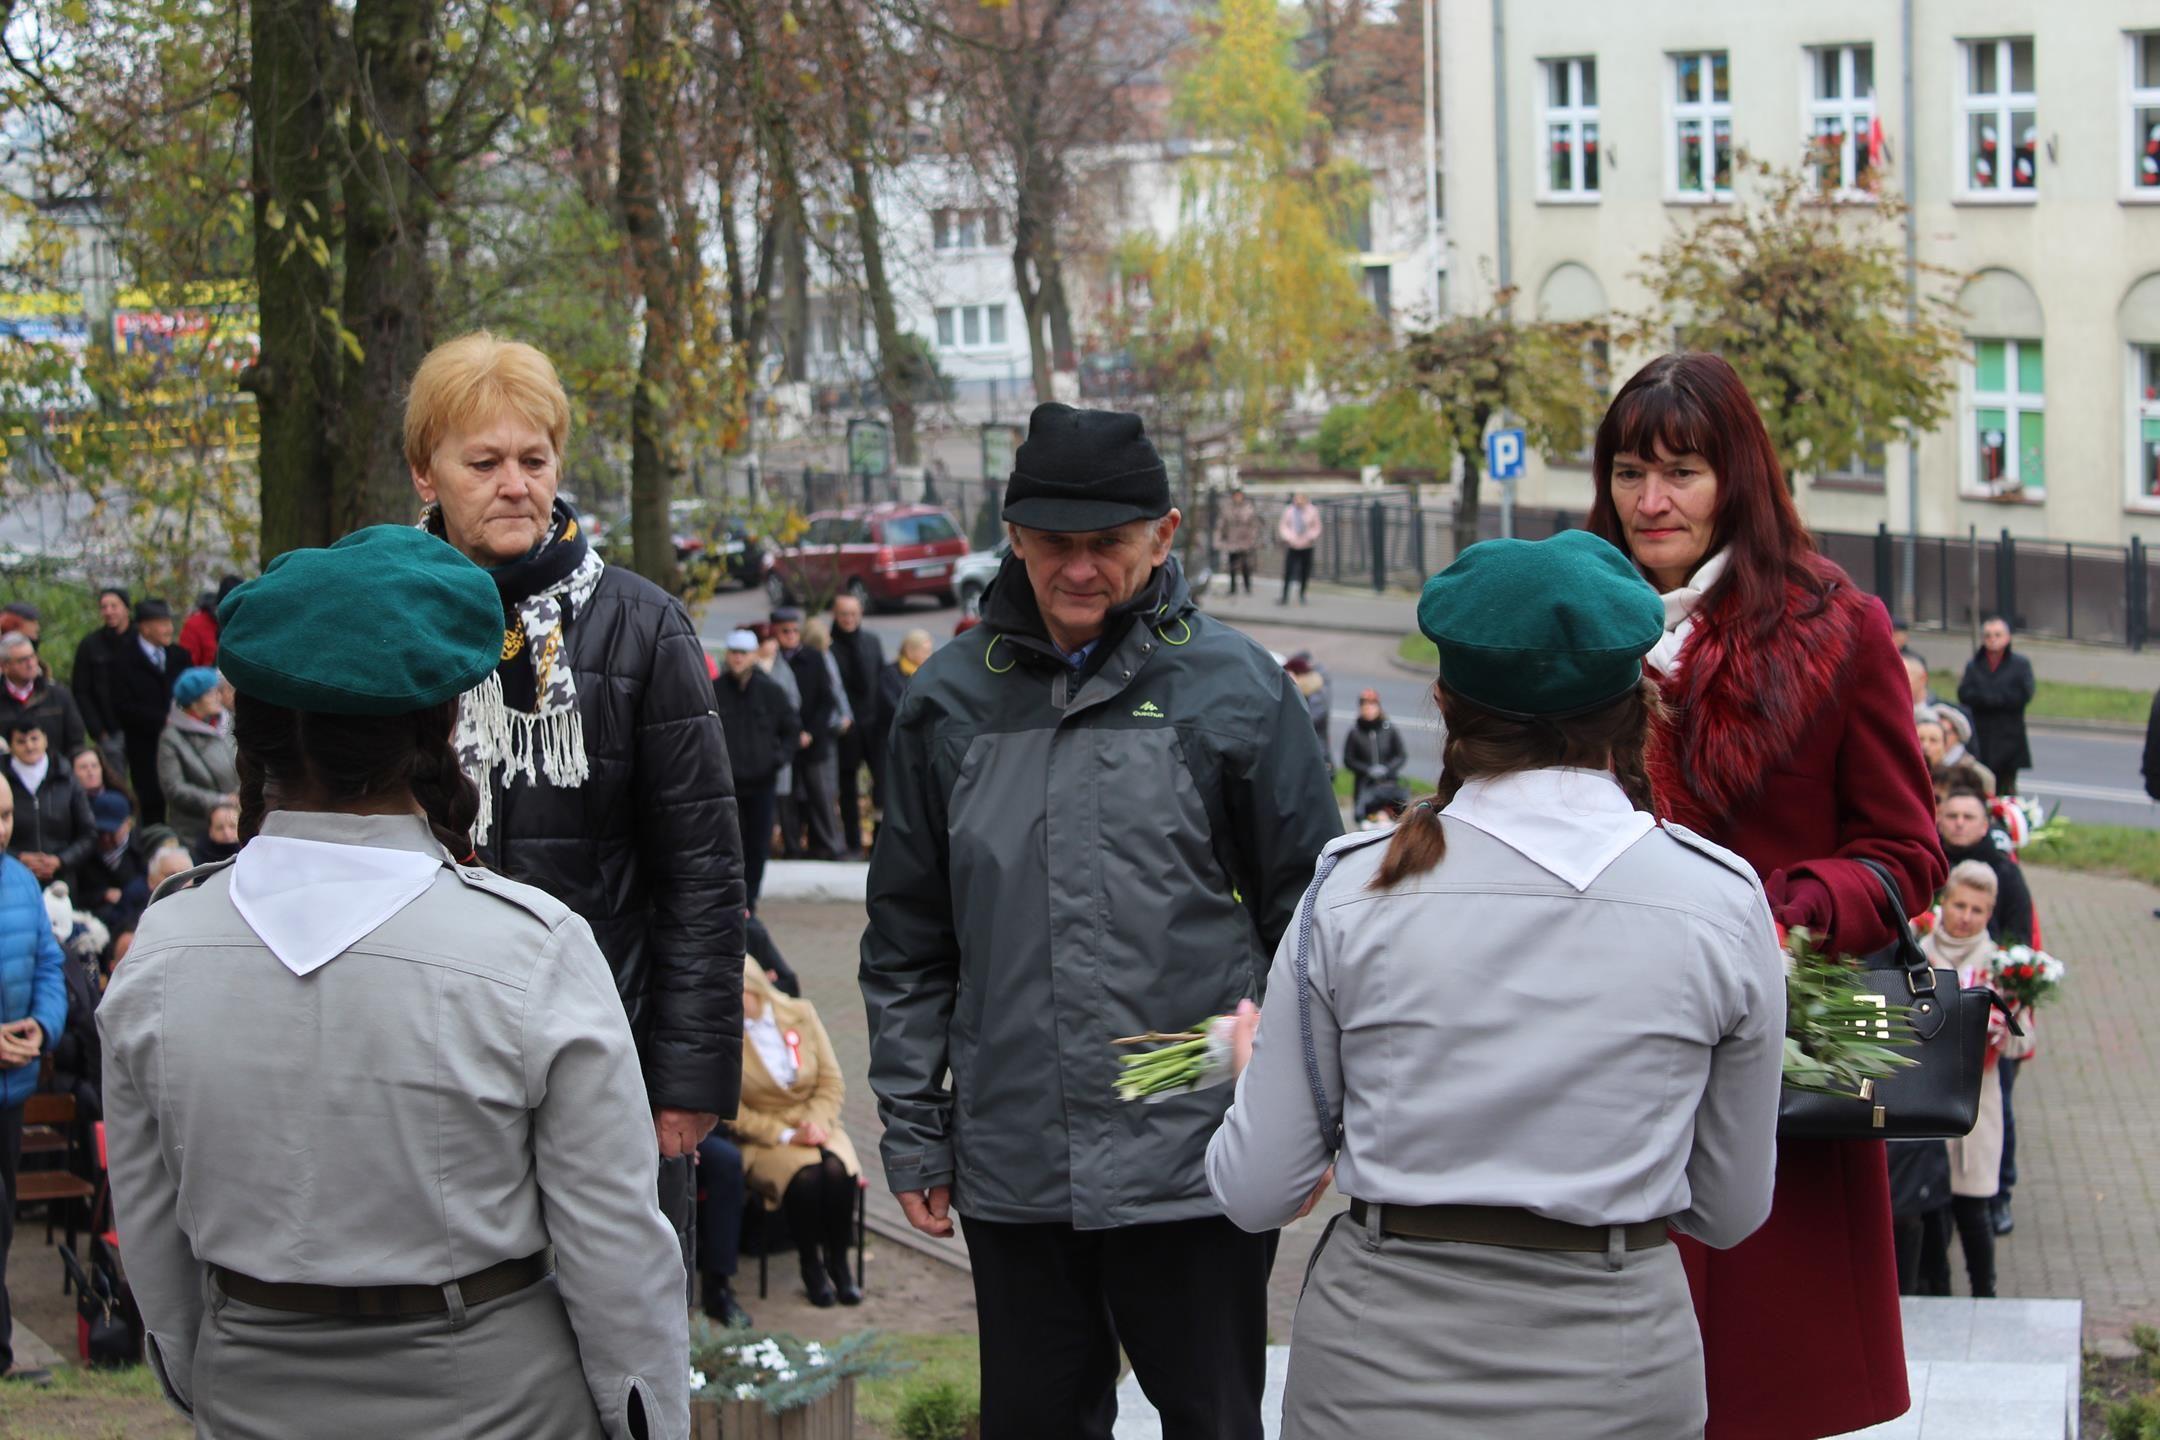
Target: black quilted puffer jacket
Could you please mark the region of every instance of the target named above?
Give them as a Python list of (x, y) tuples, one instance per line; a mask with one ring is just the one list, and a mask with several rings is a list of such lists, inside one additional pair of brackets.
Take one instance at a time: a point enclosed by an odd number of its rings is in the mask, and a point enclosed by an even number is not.
[(651, 1104), (733, 1117), (740, 1091), (743, 877), (730, 767), (702, 647), (680, 603), (632, 571), (606, 567), (584, 612), (569, 617), (565, 647), (576, 678), (591, 778), (575, 791), (527, 781), (504, 790), (496, 777), (494, 833), (482, 856), (499, 872), (557, 896), (586, 920), (610, 963), (636, 1039)]

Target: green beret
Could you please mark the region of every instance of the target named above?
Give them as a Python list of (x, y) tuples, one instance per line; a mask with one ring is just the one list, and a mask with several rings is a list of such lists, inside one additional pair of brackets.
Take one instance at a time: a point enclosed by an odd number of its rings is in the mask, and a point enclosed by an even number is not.
[(291, 709), (342, 716), (406, 714), (460, 696), (485, 680), (500, 662), (504, 632), (503, 602), (492, 577), (444, 541), (411, 526), (379, 525), (354, 532), (326, 548), (293, 550), (275, 558), (262, 576), (235, 589), (219, 608), (219, 666), (240, 693)]
[(1663, 635), (1664, 603), (1620, 550), (1588, 531), (1570, 530), (1543, 541), (1495, 540), (1474, 544), (1424, 586), (1417, 612), (1420, 629), (1438, 647), (1441, 681), (1453, 692), (1504, 716), (1557, 718), (1597, 709), (1622, 697), (1642, 679), (1642, 659)]

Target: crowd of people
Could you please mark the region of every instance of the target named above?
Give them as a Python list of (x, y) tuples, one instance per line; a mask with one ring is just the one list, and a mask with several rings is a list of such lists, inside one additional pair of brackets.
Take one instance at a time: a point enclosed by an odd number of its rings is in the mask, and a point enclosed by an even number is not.
[[(115, 1217), (161, 1390), (206, 1433), (434, 1434), (448, 1412), (476, 1437), (688, 1436), (688, 1311), (747, 1324), (733, 1281), (745, 1243), (792, 1247), (813, 1305), (858, 1305), (863, 1164), (842, 1122), (847, 1081), (823, 1022), (756, 910), (769, 857), (870, 858), (859, 968), (884, 1181), (917, 1231), (967, 1245), (979, 1320), (983, 1436), (1107, 1440), (1124, 1360), (1180, 1440), (1258, 1437), (1277, 1234), (1337, 1185), (1352, 1202), (1320, 1238), (1297, 1308), (1281, 1433), (1810, 1440), (1891, 1420), (1908, 1407), (1898, 1295), (1945, 1291), (1952, 1234), (1984, 1294), (2016, 1167), (2011, 1090), (2031, 1026), (2000, 1026), (1972, 1135), (1910, 1146), (1778, 1134), (1785, 930), (1861, 955), (1892, 940), (1883, 876), (1913, 914), (1940, 902), (1927, 953), (1977, 980), (1996, 940), (2039, 938), (2011, 819), (2032, 675), (1997, 621), (1952, 705), (1904, 666), (1889, 615), (1812, 547), (1740, 377), (1714, 356), (1662, 356), (1627, 382), (1598, 429), (1586, 530), (1471, 546), (1418, 597), (1446, 731), (1437, 793), (1413, 804), (1401, 781), (1414, 756), (1370, 690), (1339, 750), (1361, 831), (1343, 835), (1324, 669), (1310, 653), (1279, 660), (1197, 606), (1178, 563), (1169, 476), (1138, 415), (1039, 406), (1004, 496), (1011, 549), (974, 625), (941, 650), (915, 630), (889, 662), (853, 598), (740, 623), (708, 657), (678, 602), (600, 558), (555, 486), (572, 410), (550, 363), (531, 347), (473, 334), (437, 348), (414, 376), (403, 436), (423, 524), (370, 527), (205, 598), (176, 639), (170, 607), (110, 591), (63, 687), (41, 665), (35, 611), (0, 617), (12, 773), (0, 820), (0, 1126), (37, 1081), (81, 1089), (108, 1122)], [(1213, 1084), (1130, 1104), (1117, 1093), (1122, 1045), (1220, 1015)], [(1277, 526), (1301, 595), (1321, 519), (1299, 496)]]

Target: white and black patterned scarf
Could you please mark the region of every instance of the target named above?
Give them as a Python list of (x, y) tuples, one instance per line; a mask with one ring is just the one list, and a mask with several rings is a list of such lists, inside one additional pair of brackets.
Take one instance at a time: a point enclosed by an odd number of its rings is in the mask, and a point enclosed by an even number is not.
[[(605, 564), (590, 548), (576, 514), (558, 499), (548, 539), (527, 556), (489, 570), (504, 598), (506, 618), (504, 664), (522, 663), (532, 667), (534, 699), (531, 710), (512, 710), (507, 701), (500, 668), (461, 699), (453, 745), (465, 770), (480, 792), (480, 811), (472, 832), (476, 844), (487, 844), (492, 831), (494, 786), (499, 773), (502, 787), (544, 779), (549, 785), (575, 789), (590, 777), (575, 674), (567, 653), (567, 627), (586, 610)], [(441, 534), (440, 514), (431, 509), (422, 526)]]

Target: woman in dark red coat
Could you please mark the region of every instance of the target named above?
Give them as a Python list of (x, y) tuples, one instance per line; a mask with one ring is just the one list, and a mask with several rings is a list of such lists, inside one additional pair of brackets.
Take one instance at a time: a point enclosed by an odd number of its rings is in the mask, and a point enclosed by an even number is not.
[[(1931, 788), (1912, 720), (1909, 687), (1883, 607), (1819, 554), (1797, 517), (1760, 417), (1733, 369), (1716, 356), (1677, 353), (1654, 361), (1625, 385), (1600, 426), (1595, 447), (1596, 499), (1588, 527), (1629, 552), (1665, 597), (1668, 637), (1649, 658), (1672, 714), (1651, 768), (1660, 801), (1674, 820), (1737, 852), (1757, 870), (1781, 926), (1810, 928), (1838, 952), (1868, 954), (1891, 941), (1878, 882), (1858, 860), (1877, 860), (1899, 880), (1908, 912), (1926, 909), (1947, 871), (1934, 828)], [(1884, 1147), (1878, 1142), (1781, 1141), (1772, 1216), (1754, 1236), (1727, 1252), (1680, 1241), (1704, 1338), (1711, 1440), (1816, 1440), (1892, 1419), (1909, 1408)]]

